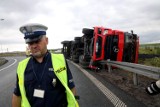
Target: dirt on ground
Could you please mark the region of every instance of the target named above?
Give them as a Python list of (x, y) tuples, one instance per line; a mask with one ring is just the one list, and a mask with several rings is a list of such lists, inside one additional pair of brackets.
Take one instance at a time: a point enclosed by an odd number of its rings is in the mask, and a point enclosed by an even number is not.
[(160, 107), (160, 94), (152, 96), (147, 94), (145, 90), (147, 86), (149, 86), (151, 82), (155, 82), (156, 80), (149, 78), (148, 78), (144, 76), (138, 76), (138, 84), (137, 86), (133, 84), (133, 76), (132, 78), (133, 73), (126, 71), (118, 69), (114, 69), (116, 70), (112, 70), (112, 73), (110, 73), (106, 70), (101, 71), (96, 74), (98, 74), (102, 76), (108, 80), (113, 84), (119, 87), (123, 90), (130, 94), (130, 95), (134, 97), (138, 100), (143, 103), (148, 107)]

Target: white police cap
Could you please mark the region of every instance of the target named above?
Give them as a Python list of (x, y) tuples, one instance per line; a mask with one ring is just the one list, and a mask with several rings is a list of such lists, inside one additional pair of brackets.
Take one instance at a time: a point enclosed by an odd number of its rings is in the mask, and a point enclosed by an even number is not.
[(26, 43), (33, 42), (38, 40), (42, 38), (44, 34), (45, 36), (46, 34), (46, 30), (49, 28), (41, 24), (31, 23), (29, 24), (28, 24), (21, 26), (19, 30), (20, 30), (20, 32), (24, 34), (24, 38)]

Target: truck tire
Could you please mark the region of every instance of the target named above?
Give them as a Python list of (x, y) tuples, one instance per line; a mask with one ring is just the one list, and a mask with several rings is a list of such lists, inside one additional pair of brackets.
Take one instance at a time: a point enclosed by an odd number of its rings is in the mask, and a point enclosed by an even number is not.
[(75, 37), (74, 40), (81, 40), (81, 37)]
[(70, 43), (70, 41), (62, 41), (61, 44), (66, 44)]
[(82, 68), (87, 69), (90, 67), (88, 66), (82, 65), (80, 62), (79, 64)]
[(81, 41), (81, 39), (83, 37), (75, 37), (74, 40), (75, 40), (75, 44), (83, 43)]
[(79, 55), (73, 55), (72, 60), (74, 61), (72, 62), (79, 63)]
[(86, 39), (91, 40), (93, 37), (93, 35), (88, 35), (84, 34), (83, 37)]
[(77, 59), (73, 59), (73, 62), (78, 63), (79, 63), (79, 60)]
[(84, 61), (83, 59), (83, 55), (80, 55), (79, 60), (79, 65), (83, 68), (89, 68), (89, 66), (90, 62), (88, 61)]
[(80, 41), (84, 44), (84, 36), (82, 36)]
[(82, 31), (83, 34), (88, 35), (93, 35), (94, 30), (93, 29), (83, 28)]

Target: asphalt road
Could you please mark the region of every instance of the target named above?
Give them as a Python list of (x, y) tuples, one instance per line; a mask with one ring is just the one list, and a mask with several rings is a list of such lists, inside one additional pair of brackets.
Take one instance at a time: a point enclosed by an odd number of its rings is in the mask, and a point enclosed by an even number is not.
[[(80, 97), (79, 103), (80, 107), (146, 107), (145, 105), (135, 99), (134, 98), (134, 97), (129, 95), (117, 87), (113, 85), (103, 78), (97, 75), (96, 74), (96, 73), (89, 71), (87, 71), (76, 65), (70, 61), (68, 61), (69, 65), (70, 68), (73, 75), (74, 79), (76, 85), (77, 93)], [(19, 61), (25, 58), (26, 57), (8, 57), (6, 58), (10, 61), (4, 65), (0, 67), (0, 107), (11, 107), (11, 100), (14, 87), (16, 79), (16, 68)]]
[(24, 57), (6, 57), (7, 60), (8, 58), (8, 63), (5, 63), (7, 64), (1, 66), (0, 69), (0, 107), (11, 107), (11, 100), (14, 87), (16, 79), (16, 71), (17, 65), (20, 60), (24, 59)]

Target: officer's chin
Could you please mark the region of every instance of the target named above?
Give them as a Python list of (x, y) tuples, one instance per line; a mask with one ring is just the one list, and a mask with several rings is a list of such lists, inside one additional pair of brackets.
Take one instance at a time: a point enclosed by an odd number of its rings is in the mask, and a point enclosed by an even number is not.
[(36, 58), (40, 58), (44, 56), (43, 55), (41, 52), (34, 52), (36, 53), (32, 53), (32, 56)]

